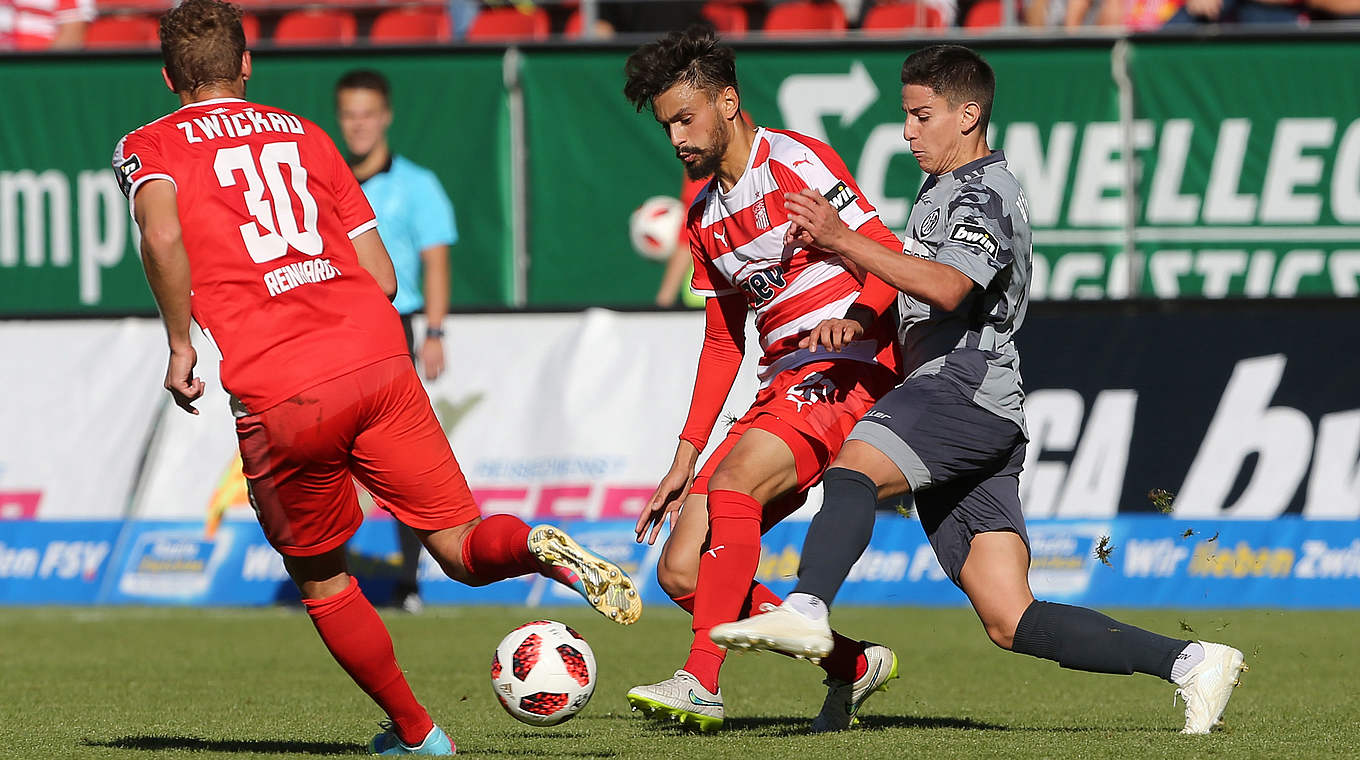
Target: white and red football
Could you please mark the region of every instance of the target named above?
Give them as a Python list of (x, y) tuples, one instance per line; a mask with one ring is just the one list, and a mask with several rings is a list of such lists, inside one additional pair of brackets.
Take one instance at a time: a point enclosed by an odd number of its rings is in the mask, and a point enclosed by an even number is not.
[(491, 666), (491, 679), (494, 692), (507, 713), (519, 721), (536, 726), (551, 726), (571, 718), (585, 706), (593, 694), (597, 673), (596, 661), (590, 646), (575, 630), (559, 622), (540, 620), (523, 624), (512, 631), (497, 645)]
[(631, 214), (629, 228), (630, 240), (636, 252), (645, 258), (658, 261), (665, 261), (677, 245), (686, 210), (678, 199), (667, 196), (654, 196), (649, 198)]

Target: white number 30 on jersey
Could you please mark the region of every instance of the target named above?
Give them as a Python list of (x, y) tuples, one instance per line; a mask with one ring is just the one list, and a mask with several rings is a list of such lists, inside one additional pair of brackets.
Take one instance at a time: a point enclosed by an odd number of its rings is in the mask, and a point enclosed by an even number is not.
[[(248, 144), (218, 150), (213, 166), (221, 187), (236, 187), (238, 170), (245, 181), (244, 193), (247, 210), (255, 219), (239, 226), (247, 251), (254, 262), (263, 263), (282, 257), (290, 246), (309, 257), (323, 253), (323, 241), (316, 226), (318, 213), (316, 201), (307, 189), (307, 172), (301, 165), (297, 142), (275, 142), (264, 145), (260, 152), (258, 166)], [(300, 226), (293, 208), (292, 193), (296, 193), (302, 210), (303, 218)], [(283, 164), (290, 168), (292, 194), (281, 171)], [(263, 198), (267, 183), (270, 199)]]

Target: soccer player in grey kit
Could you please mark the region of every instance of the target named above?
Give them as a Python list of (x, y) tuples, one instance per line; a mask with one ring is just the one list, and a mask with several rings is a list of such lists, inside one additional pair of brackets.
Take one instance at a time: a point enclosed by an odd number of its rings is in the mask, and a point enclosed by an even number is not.
[[(1031, 234), (1025, 198), (1001, 151), (990, 151), (985, 137), (995, 90), (991, 68), (970, 48), (938, 44), (908, 56), (901, 71), (904, 136), (927, 178), (912, 209), (904, 252), (896, 252), (848, 229), (823, 197), (807, 192), (785, 196), (794, 224), (788, 239), (830, 250), (897, 287), (906, 380), (877, 403), (858, 423), (824, 479), (824, 506), (809, 527), (796, 588), (775, 611), (713, 628), (711, 638), (725, 647), (772, 649), (799, 656), (822, 657), (832, 648), (827, 609), (855, 561), (869, 544), (878, 500), (911, 492), (922, 524), (944, 571), (968, 596), (991, 640), (1002, 648), (1056, 661), (1064, 667), (1102, 673), (1147, 673), (1173, 682), (1186, 703), (1184, 733), (1205, 734), (1219, 721), (1244, 664), (1241, 652), (1225, 645), (1168, 638), (1114, 620), (1093, 610), (1035, 600), (1028, 585), (1029, 545), (1018, 493), (1026, 440), (1018, 350), (1013, 339), (1025, 316), (1031, 269)], [(868, 327), (852, 319), (830, 319), (819, 324), (803, 343), (835, 351), (862, 335)]]

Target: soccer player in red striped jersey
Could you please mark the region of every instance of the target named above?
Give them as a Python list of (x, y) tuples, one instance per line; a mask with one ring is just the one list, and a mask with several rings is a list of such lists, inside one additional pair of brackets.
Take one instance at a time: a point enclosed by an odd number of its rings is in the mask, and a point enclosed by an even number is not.
[[(713, 176), (689, 209), (687, 223), (694, 263), (691, 290), (707, 297), (705, 334), (689, 413), (672, 465), (636, 524), (638, 540), (653, 543), (668, 517), (672, 526), (658, 564), (658, 582), (678, 605), (692, 613), (694, 637), (687, 661), (670, 679), (632, 689), (627, 696), (634, 708), (704, 730), (721, 727), (725, 713), (718, 678), (725, 652), (709, 640), (709, 628), (776, 604), (779, 598), (755, 580), (763, 532), (799, 508), (861, 414), (899, 380), (893, 326), (880, 318), (896, 299), (892, 287), (851, 267), (837, 255), (814, 247), (785, 243), (790, 223), (783, 196), (809, 188), (826, 197), (849, 227), (890, 246), (898, 244), (834, 151), (823, 143), (798, 133), (754, 127), (742, 117), (733, 53), (708, 28), (695, 27), (641, 47), (627, 60), (625, 94), (638, 109), (650, 108), (691, 178)], [(847, 727), (866, 698), (896, 675), (896, 656), (889, 648), (837, 636), (835, 651), (821, 661), (830, 691), (813, 730), (837, 730)], [(759, 367), (760, 388), (753, 403), (696, 475), (695, 468), (742, 361), (747, 311), (753, 311), (762, 351)], [(831, 342), (838, 352), (816, 352), (808, 334), (832, 314), (857, 320), (864, 329), (862, 340)]]
[(243, 99), (252, 68), (237, 7), (214, 0), (186, 0), (162, 16), (160, 28), (164, 83), (179, 96), (182, 108), (125, 136), (114, 151), (114, 167), (139, 226), (146, 274), (166, 326), (170, 355), (165, 385), (178, 405), (193, 414), (204, 383), (192, 375), (197, 356), (190, 340), (191, 314), (222, 351), (222, 383), (230, 393), (251, 501), (268, 541), (279, 551), (321, 639), (340, 665), (391, 719), (370, 745), (375, 754), (452, 755), (455, 748), (414, 696), (396, 661), (389, 633), (347, 569), (345, 545), (363, 519), (352, 480), (357, 479), (418, 536), (449, 577), (474, 586), (536, 572), (571, 586), (620, 624), (634, 621), (642, 609), (635, 589), (620, 568), (580, 547), (559, 530), (498, 514), (483, 520), (410, 360), (398, 315), (391, 305), (397, 283), (372, 210), (352, 173), (325, 132), (300, 116)]

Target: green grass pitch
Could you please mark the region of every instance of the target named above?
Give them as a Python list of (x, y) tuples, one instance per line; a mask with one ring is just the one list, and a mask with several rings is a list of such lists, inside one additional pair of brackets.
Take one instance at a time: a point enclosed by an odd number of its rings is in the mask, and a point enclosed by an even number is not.
[[(888, 643), (900, 654), (902, 678), (867, 703), (860, 726), (841, 734), (814, 736), (805, 732), (825, 693), (818, 668), (771, 654), (733, 655), (723, 676), (729, 723), (720, 734), (694, 735), (629, 714), (624, 694), (630, 686), (667, 677), (684, 660), (689, 619), (677, 610), (653, 605), (636, 626), (619, 628), (583, 608), (522, 609), (437, 606), (418, 618), (385, 612), (402, 663), (417, 694), (467, 757), (489, 758), (769, 759), (782, 758), (1110, 758), (1360, 758), (1360, 612), (1116, 610), (1115, 617), (1152, 629), (1231, 643), (1245, 651), (1250, 668), (1227, 711), (1228, 729), (1206, 737), (1179, 736), (1183, 708), (1172, 705), (1172, 687), (1156, 678), (1079, 674), (992, 647), (969, 609), (840, 608), (834, 618), (843, 632)], [(229, 610), (116, 608), (48, 609), (0, 610), (0, 758), (115, 758), (121, 760), (308, 757), (361, 754), (381, 714), (333, 663), (300, 609)], [(493, 645), (515, 625), (541, 616), (571, 623), (592, 643), (601, 676), (593, 700), (573, 721), (545, 730), (522, 725), (505, 715), (490, 692), (488, 669)]]

